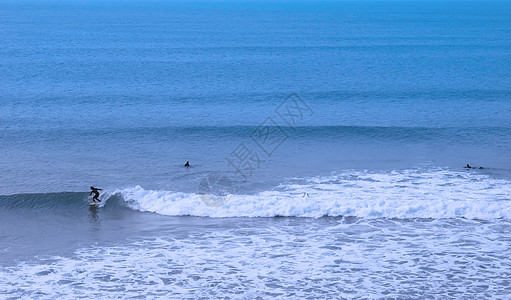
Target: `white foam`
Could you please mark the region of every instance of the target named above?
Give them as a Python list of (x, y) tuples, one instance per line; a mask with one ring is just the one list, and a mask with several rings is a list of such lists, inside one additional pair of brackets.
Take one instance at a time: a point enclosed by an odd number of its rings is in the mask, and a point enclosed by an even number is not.
[(428, 170), (414, 169), (384, 173), (361, 171), (347, 171), (330, 176), (309, 178), (298, 183), (282, 185), (274, 190), (262, 192), (255, 195), (231, 195), (224, 205), (218, 207), (210, 206), (203, 202), (198, 194), (176, 192), (161, 190), (146, 190), (139, 186), (114, 191), (110, 193), (121, 195), (129, 208), (166, 215), (179, 216), (185, 215), (215, 217), (269, 217), (282, 216), (305, 217), (340, 216), (354, 216), (368, 218), (436, 218), (511, 219), (511, 182), (472, 172), (459, 172), (442, 169)]
[(91, 246), (79, 249), (70, 257), (54, 257), (20, 262), (12, 267), (0, 267), (0, 298), (88, 299), (128, 298), (135, 297), (176, 299), (191, 298), (207, 298), (264, 299), (273, 297), (294, 299), (367, 298), (461, 298), (508, 298), (510, 291), (511, 262), (509, 258), (509, 231), (511, 224), (507, 221), (484, 222), (465, 220), (434, 220), (425, 222), (373, 219), (354, 222), (293, 219), (270, 223), (242, 220), (235, 226), (217, 224), (212, 230), (195, 226), (186, 234), (179, 237), (167, 232), (154, 231), (142, 240), (129, 241), (116, 245)]

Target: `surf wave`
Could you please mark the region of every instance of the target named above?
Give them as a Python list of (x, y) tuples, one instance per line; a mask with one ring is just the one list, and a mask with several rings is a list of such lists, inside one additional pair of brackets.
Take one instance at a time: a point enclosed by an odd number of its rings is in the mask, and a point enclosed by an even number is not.
[[(396, 218), (400, 219), (415, 218), (462, 218), (490, 220), (495, 219), (511, 219), (511, 181), (503, 179), (496, 179), (477, 170), (455, 171), (444, 169), (409, 169), (389, 172), (345, 171), (328, 176), (320, 176), (309, 178), (293, 178), (275, 188), (255, 194), (224, 194), (219, 196), (196, 193), (145, 189), (140, 186), (105, 191), (100, 198), (104, 201), (97, 206), (110, 210), (128, 209), (173, 216), (230, 217), (326, 217), (351, 216), (365, 218)], [(0, 209), (83, 209), (88, 202), (87, 193), (71, 193), (23, 194), (0, 196)]]
[(60, 193), (49, 193), (27, 194), (4, 195), (0, 195), (0, 208), (9, 210), (22, 208), (33, 209), (40, 209), (47, 208), (51, 209), (56, 208), (83, 207), (83, 204), (86, 203), (88, 197), (88, 193), (70, 192), (62, 192)]
[(200, 194), (175, 192), (162, 190), (147, 190), (139, 186), (109, 192), (109, 197), (121, 197), (125, 205), (132, 209), (174, 216), (233, 217), (275, 217), (279, 216), (294, 217), (352, 216), (367, 218), (430, 218), (511, 219), (511, 181), (496, 178), (470, 171), (459, 172), (442, 169), (430, 170), (413, 169), (380, 173), (364, 171), (347, 171), (329, 176), (302, 179), (296, 178), (272, 190), (252, 195), (229, 195), (224, 198), (225, 202), (217, 207), (208, 205)]

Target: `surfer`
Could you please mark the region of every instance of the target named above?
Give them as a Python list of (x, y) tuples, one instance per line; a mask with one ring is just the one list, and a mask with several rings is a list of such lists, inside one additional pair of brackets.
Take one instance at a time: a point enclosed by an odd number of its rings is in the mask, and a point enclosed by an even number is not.
[(476, 168), (478, 167), (474, 167), (470, 166), (467, 162), (467, 165), (463, 168), (472, 169), (483, 169), (485, 168), (481, 167)]
[(187, 161), (184, 166), (186, 167), (190, 167), (189, 161)]
[(94, 195), (92, 199), (94, 202), (95, 204), (97, 199), (98, 202), (102, 202), (101, 201), (98, 197), (99, 197), (99, 193), (98, 191), (103, 189), (96, 188), (92, 186), (90, 187), (91, 191), (89, 194), (90, 195), (92, 195), (94, 192)]

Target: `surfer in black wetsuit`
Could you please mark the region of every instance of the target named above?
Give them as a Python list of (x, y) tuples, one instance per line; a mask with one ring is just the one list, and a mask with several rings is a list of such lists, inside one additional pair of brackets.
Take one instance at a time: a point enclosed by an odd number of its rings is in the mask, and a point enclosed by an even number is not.
[(478, 167), (474, 167), (470, 166), (467, 162), (467, 165), (463, 168), (470, 169), (483, 169), (485, 168), (481, 167), (476, 168)]
[(92, 199), (94, 202), (95, 204), (97, 199), (98, 202), (102, 202), (101, 201), (98, 197), (99, 197), (99, 193), (98, 191), (103, 189), (96, 188), (92, 186), (90, 187), (91, 191), (89, 194), (90, 195), (92, 195), (94, 192), (94, 195)]
[(190, 166), (189, 161), (187, 161), (184, 166), (187, 167), (189, 167)]

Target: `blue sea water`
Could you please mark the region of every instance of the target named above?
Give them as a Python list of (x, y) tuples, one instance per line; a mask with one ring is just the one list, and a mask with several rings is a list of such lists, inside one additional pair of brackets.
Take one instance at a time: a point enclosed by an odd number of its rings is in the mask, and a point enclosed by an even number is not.
[[(273, 296), (293, 298), (355, 297), (434, 298), (506, 297), (510, 291), (511, 163), (511, 2), (507, 1), (72, 1), (1, 1), (0, 6), (0, 296), (5, 297), (67, 298), (108, 296), (265, 298)], [(91, 184), (103, 188), (101, 206), (88, 209), (86, 192)], [(477, 169), (463, 169), (468, 162)]]

